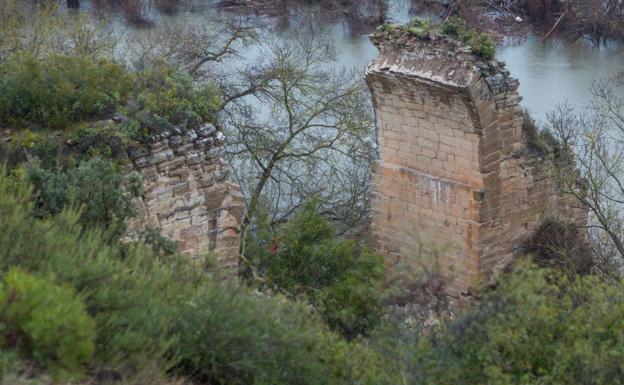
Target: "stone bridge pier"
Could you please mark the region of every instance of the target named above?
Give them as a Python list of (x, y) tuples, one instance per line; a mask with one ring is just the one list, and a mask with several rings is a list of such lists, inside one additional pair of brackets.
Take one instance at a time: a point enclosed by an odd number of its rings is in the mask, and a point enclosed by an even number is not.
[(521, 250), (524, 240), (548, 217), (562, 217), (582, 221), (584, 214), (573, 205), (572, 199), (563, 195), (554, 181), (548, 177), (544, 161), (530, 155), (524, 134), (517, 80), (511, 78), (503, 63), (481, 59), (459, 42), (439, 37), (434, 41), (413, 36), (402, 30), (375, 34), (371, 39), (381, 53), (367, 68), (366, 80), (372, 94), (377, 120), (378, 159), (373, 169), (373, 216), (371, 226), (373, 247), (385, 256), (390, 267), (402, 261), (432, 263), (418, 249), (438, 248), (440, 257), (438, 261), (442, 274), (450, 281), (449, 294), (458, 296), (470, 293), (482, 279), (490, 277), (509, 263)]

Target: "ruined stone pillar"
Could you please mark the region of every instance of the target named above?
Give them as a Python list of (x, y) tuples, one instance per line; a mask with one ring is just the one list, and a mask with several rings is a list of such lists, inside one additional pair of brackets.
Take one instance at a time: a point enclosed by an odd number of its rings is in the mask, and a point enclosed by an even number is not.
[(414, 262), (423, 256), (418, 255), (419, 245), (440, 247), (442, 273), (451, 281), (450, 290), (454, 294), (469, 293), (482, 278), (489, 277), (510, 262), (530, 233), (548, 216), (557, 216), (574, 209), (570, 199), (562, 195), (536, 159), (530, 156), (522, 130), (523, 122), (519, 105), (518, 81), (511, 78), (503, 63), (481, 59), (460, 43), (438, 36), (434, 41), (413, 36), (408, 31), (398, 30), (374, 35), (371, 39), (381, 53), (367, 68), (366, 80), (372, 94), (376, 113), (379, 156), (373, 171), (373, 216), (371, 225), (374, 248), (386, 256), (389, 266), (401, 261)]
[(148, 143), (131, 148), (128, 152), (136, 171), (144, 178), (144, 193), (138, 203), (139, 211), (139, 221), (132, 226), (146, 225), (160, 229), (163, 236), (179, 242), (180, 251), (193, 257), (200, 257), (212, 252), (216, 255), (218, 266), (235, 269), (238, 265), (240, 237), (239, 231), (244, 205), (240, 187), (229, 180), (230, 168), (221, 157), (224, 137), (213, 125), (207, 124), (197, 130), (173, 128), (151, 138)]

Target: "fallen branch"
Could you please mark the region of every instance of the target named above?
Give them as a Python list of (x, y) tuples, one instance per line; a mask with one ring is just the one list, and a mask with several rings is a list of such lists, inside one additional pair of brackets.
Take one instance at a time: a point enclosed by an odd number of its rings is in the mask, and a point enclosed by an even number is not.
[(547, 33), (544, 37), (543, 36), (542, 42), (546, 41), (548, 38), (554, 31), (565, 16), (570, 8), (570, 6), (568, 6), (560, 16), (557, 20), (553, 26)]
[(484, 0), (483, 2), (484, 4), (489, 6), (497, 10), (503, 14), (506, 14), (510, 12), (506, 11), (505, 11), (499, 7), (489, 2)]

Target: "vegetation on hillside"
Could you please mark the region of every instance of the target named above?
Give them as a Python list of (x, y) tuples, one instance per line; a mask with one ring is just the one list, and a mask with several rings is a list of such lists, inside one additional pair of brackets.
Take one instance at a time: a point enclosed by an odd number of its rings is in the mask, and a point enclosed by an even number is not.
[[(373, 120), (365, 89), (356, 75), (327, 70), (333, 51), (320, 36), (294, 36), (291, 45), (268, 38), (262, 42), (262, 60), (251, 67), (214, 75), (257, 34), (244, 26), (226, 30), (220, 40), (203, 28), (172, 26), (142, 34), (128, 50), (133, 60), (115, 58), (115, 40), (80, 17), (71, 23), (52, 6), (37, 9), (30, 24), (6, 1), (0, 13), (0, 361), (0, 383), (13, 385), (74, 384), (219, 384), (223, 385), (336, 384), (370, 385), (423, 384), (618, 384), (624, 382), (624, 304), (621, 262), (624, 257), (622, 203), (622, 98), (607, 84), (595, 86), (596, 101), (587, 117), (562, 106), (548, 118), (549, 135), (534, 128), (527, 135), (541, 157), (554, 161), (553, 176), (590, 211), (591, 231), (548, 220), (524, 246), (527, 255), (488, 285), (475, 290), (472, 306), (441, 308), (444, 278), (435, 272), (398, 277), (386, 275), (383, 259), (367, 250), (362, 236), (369, 213), (367, 201)], [(178, 253), (175, 244), (150, 227), (128, 237), (126, 225), (136, 214), (131, 200), (141, 194), (141, 180), (125, 168), (127, 149), (171, 129), (199, 126), (210, 121), (232, 137), (225, 151), (248, 198), (240, 279), (229, 278), (203, 258), (193, 261)], [(441, 24), (441, 32), (470, 44), (477, 54), (491, 59), (494, 43), (455, 18)], [(397, 293), (403, 286), (421, 291), (411, 310)], [(414, 35), (428, 36), (431, 26), (421, 20), (408, 27)]]

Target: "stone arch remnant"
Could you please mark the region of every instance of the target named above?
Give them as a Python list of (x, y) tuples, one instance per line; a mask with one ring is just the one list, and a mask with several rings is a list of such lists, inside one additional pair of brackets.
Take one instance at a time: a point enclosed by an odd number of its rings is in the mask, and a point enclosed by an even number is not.
[(423, 245), (440, 247), (442, 258), (439, 262), (442, 272), (450, 281), (449, 294), (469, 293), (481, 279), (489, 277), (507, 265), (520, 250), (523, 242), (546, 217), (562, 217), (583, 223), (586, 216), (584, 211), (575, 206), (571, 198), (563, 194), (544, 166), (545, 159), (531, 156), (523, 130), (523, 122), (518, 91), (519, 82), (511, 77), (503, 63), (480, 58), (459, 42), (441, 37), (426, 39), (413, 36), (407, 31), (398, 29), (388, 32), (380, 32), (370, 38), (381, 53), (367, 67), (366, 80), (372, 94), (377, 120), (378, 158), (373, 168), (372, 221), (371, 226), (373, 247), (385, 256), (390, 267), (401, 261), (409, 262), (422, 257), (414, 254)]

